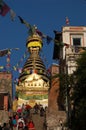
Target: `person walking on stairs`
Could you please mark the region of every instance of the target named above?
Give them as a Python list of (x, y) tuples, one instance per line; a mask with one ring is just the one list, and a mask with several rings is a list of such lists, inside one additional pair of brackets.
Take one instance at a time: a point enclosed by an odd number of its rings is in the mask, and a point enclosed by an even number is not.
[(36, 130), (35, 127), (33, 120), (31, 119), (28, 123), (28, 130)]

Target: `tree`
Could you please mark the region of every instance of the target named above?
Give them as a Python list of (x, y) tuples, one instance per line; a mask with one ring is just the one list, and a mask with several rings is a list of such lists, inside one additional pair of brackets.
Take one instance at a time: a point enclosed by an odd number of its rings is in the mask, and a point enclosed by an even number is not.
[(71, 119), (72, 129), (74, 130), (78, 129), (79, 130), (86, 130), (86, 51), (82, 53), (80, 57), (81, 58), (78, 58), (76, 62), (77, 62), (77, 68), (73, 75), (73, 77), (75, 77), (74, 79), (73, 92), (71, 99), (73, 103), (73, 108), (71, 112), (72, 112), (71, 115)]

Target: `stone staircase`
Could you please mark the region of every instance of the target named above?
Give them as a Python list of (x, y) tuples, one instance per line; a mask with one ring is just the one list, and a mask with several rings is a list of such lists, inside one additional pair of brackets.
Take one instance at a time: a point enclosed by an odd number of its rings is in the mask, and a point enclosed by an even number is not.
[(44, 116), (40, 116), (39, 112), (38, 114), (32, 114), (32, 119), (35, 125), (36, 130), (45, 130), (43, 125), (44, 123)]
[[(33, 121), (35, 125), (36, 130), (62, 130), (59, 120), (60, 120), (61, 118), (64, 123), (66, 119), (66, 113), (63, 111), (58, 111), (55, 113), (49, 113), (46, 115), (46, 122), (47, 120), (46, 124), (47, 122), (47, 127), (44, 127), (45, 117), (45, 116), (40, 116), (39, 112), (38, 114), (32, 114), (32, 116), (31, 116)], [(66, 128), (63, 129), (66, 130)]]

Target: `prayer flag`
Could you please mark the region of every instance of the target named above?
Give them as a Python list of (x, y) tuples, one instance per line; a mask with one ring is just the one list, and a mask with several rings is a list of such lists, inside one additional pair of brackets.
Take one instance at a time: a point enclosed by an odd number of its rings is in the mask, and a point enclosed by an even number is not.
[(0, 69), (3, 69), (5, 67), (1, 66), (0, 65)]
[(18, 17), (19, 19), (22, 24), (25, 24), (26, 27), (29, 28), (29, 32), (27, 32), (31, 35), (33, 35), (36, 31), (35, 26), (32, 26), (27, 22), (19, 16)]
[(14, 21), (15, 17), (16, 17), (16, 13), (11, 9), (10, 10), (10, 16), (12, 21)]
[(49, 67), (47, 71), (47, 74), (50, 75), (51, 75), (51, 68)]
[(50, 36), (47, 36), (46, 39), (48, 44), (53, 40)]
[(13, 104), (13, 109), (12, 107), (14, 113), (15, 112), (17, 111), (18, 104), (18, 100), (16, 99), (14, 99)]
[(0, 6), (0, 15), (5, 16), (10, 10), (10, 8), (5, 2), (1, 1)]
[(18, 17), (21, 23), (25, 23), (25, 22), (19, 15)]
[(41, 32), (38, 30), (36, 30), (36, 33), (40, 36), (42, 37), (43, 36), (42, 32)]
[(19, 16), (18, 17), (21, 23), (26, 25), (28, 28), (32, 26)]
[(9, 51), (9, 49), (4, 49), (6, 50), (0, 50), (0, 57), (7, 55)]

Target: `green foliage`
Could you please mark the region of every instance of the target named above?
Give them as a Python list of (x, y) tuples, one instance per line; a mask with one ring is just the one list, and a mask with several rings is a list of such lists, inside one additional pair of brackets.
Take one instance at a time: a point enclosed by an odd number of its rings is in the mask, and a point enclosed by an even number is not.
[(71, 120), (72, 128), (74, 130), (78, 129), (79, 130), (86, 130), (86, 52), (84, 52), (78, 60), (77, 58), (77, 65), (78, 65), (77, 69), (73, 75), (73, 77), (76, 77), (74, 78), (75, 86), (74, 84), (72, 99), (74, 103), (74, 106), (72, 111), (73, 113)]

